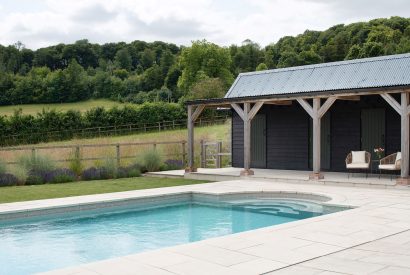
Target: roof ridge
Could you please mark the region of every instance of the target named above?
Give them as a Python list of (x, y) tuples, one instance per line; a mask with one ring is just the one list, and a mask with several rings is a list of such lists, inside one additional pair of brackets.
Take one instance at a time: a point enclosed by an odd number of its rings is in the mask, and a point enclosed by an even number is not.
[(339, 66), (344, 65), (362, 63), (366, 63), (375, 62), (383, 60), (389, 60), (405, 58), (410, 58), (410, 53), (402, 53), (404, 54), (387, 55), (374, 57), (370, 57), (358, 59), (346, 60), (329, 62), (313, 64), (297, 66), (291, 67), (279, 68), (261, 71), (239, 73), (238, 78), (242, 76), (253, 75), (266, 74), (271, 73), (291, 71), (311, 69), (327, 67)]

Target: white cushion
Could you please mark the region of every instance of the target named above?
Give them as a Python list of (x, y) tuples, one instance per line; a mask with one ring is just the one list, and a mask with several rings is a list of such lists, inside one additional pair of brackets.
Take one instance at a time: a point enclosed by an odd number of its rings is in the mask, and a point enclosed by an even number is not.
[(380, 164), (379, 167), (379, 169), (384, 170), (399, 170), (396, 166), (395, 164)]
[(395, 161), (401, 160), (401, 152), (397, 152), (396, 159)]
[(346, 167), (348, 169), (368, 169), (369, 167), (369, 163), (350, 163), (352, 164), (347, 164)]
[(365, 151), (352, 151), (352, 164), (355, 163), (366, 163), (365, 158)]

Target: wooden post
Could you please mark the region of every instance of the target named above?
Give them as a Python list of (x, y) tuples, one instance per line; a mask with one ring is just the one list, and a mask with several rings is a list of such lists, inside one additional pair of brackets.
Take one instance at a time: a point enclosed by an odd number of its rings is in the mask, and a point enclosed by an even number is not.
[(120, 150), (120, 144), (116, 144), (116, 153), (117, 165), (119, 168), (121, 159)]
[(80, 147), (77, 145), (75, 148), (75, 154), (74, 152), (75, 155), (74, 156), (76, 160), (80, 160)]
[(320, 102), (320, 98), (314, 98), (313, 101), (313, 118), (312, 116), (313, 122), (313, 174), (310, 178), (322, 178), (324, 177), (320, 175), (321, 149), (321, 119), (319, 116)]
[(256, 102), (252, 108), (251, 107), (249, 102), (244, 103), (244, 108), (242, 109), (238, 104), (234, 103), (231, 104), (232, 107), (242, 119), (244, 124), (244, 170), (239, 174), (242, 176), (247, 176), (255, 174), (250, 168), (251, 164), (251, 122), (254, 117), (263, 105), (263, 102), (259, 101), (261, 102)]
[(32, 159), (35, 160), (36, 156), (36, 148), (33, 147), (31, 151)]
[(410, 184), (409, 171), (409, 113), (410, 109), (409, 104), (408, 93), (404, 91), (401, 94), (401, 102), (399, 103), (390, 95), (386, 93), (381, 95), (391, 107), (399, 113), (401, 117), (401, 173), (400, 178), (396, 179), (398, 184), (406, 184), (406, 185)]
[(186, 156), (185, 146), (185, 142), (182, 142), (182, 162), (185, 167), (186, 163), (186, 159), (185, 154)]
[(402, 181), (407, 181), (406, 184), (410, 183), (409, 182), (409, 125), (408, 102), (408, 95), (406, 92), (402, 92), (401, 95), (401, 112), (402, 110), (401, 117), (401, 179), (401, 183), (405, 183)]
[(200, 147), (201, 151), (200, 156), (200, 167), (202, 168), (206, 168), (206, 149), (204, 144), (204, 140), (201, 140), (200, 143)]
[(252, 175), (255, 173), (250, 169), (251, 163), (251, 120), (249, 119), (250, 103), (244, 103), (244, 171), (242, 171), (241, 175), (248, 176), (248, 175)]
[(198, 105), (194, 110), (194, 106), (190, 105), (188, 105), (188, 117), (187, 121), (188, 135), (188, 142), (187, 140), (188, 148), (188, 165), (185, 170), (186, 173), (195, 172), (196, 168), (194, 162), (194, 124), (196, 120), (202, 112), (205, 107), (205, 105)]
[(222, 142), (217, 142), (216, 145), (217, 148), (216, 153), (217, 151), (216, 160), (216, 166), (217, 168), (221, 168), (222, 164), (221, 166), (221, 157), (220, 153), (221, 155)]
[(194, 121), (192, 120), (193, 110), (193, 106), (188, 106), (188, 119), (187, 123), (188, 133), (188, 139), (187, 144), (188, 142), (188, 166), (185, 170), (185, 172), (194, 172), (197, 170), (194, 166)]
[(313, 98), (313, 106), (310, 105), (306, 100), (301, 98), (297, 99), (297, 100), (302, 107), (309, 115), (312, 119), (313, 123), (313, 173), (309, 174), (309, 179), (318, 180), (323, 179), (323, 175), (320, 173), (321, 169), (320, 167), (321, 163), (321, 129), (321, 119), (330, 108), (337, 98), (335, 97), (329, 97), (321, 107), (321, 98)]

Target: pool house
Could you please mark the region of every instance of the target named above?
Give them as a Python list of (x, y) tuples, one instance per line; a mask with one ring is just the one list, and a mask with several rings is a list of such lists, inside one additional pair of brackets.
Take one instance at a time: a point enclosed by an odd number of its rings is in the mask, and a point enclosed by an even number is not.
[(223, 107), (232, 109), (232, 167), (241, 167), (241, 176), (253, 175), (253, 169), (270, 169), (307, 171), (311, 180), (323, 179), (323, 171), (342, 172), (360, 172), (367, 173), (373, 170), (383, 173), (397, 173), (397, 183), (409, 184), (409, 130), (410, 54), (386, 56), (286, 68), (240, 74), (223, 98), (189, 101), (187, 105), (188, 109), (188, 163), (185, 173), (196, 172), (194, 161), (194, 123), (204, 109)]

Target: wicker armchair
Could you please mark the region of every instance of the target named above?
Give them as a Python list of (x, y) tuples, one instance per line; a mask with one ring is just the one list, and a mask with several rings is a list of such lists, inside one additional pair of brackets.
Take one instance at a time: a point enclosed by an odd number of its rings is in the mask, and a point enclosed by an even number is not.
[(380, 160), (379, 169), (380, 170), (385, 170), (394, 171), (401, 170), (401, 152), (397, 152), (397, 153), (392, 154), (385, 157)]
[[(345, 160), (346, 166), (346, 168), (349, 172), (348, 177), (350, 176), (350, 172), (353, 170), (364, 171), (366, 172), (366, 179), (368, 175), (368, 171), (370, 168), (371, 159), (371, 155), (369, 152), (365, 151), (351, 151), (347, 156)], [(353, 158), (355, 157), (356, 159)]]

